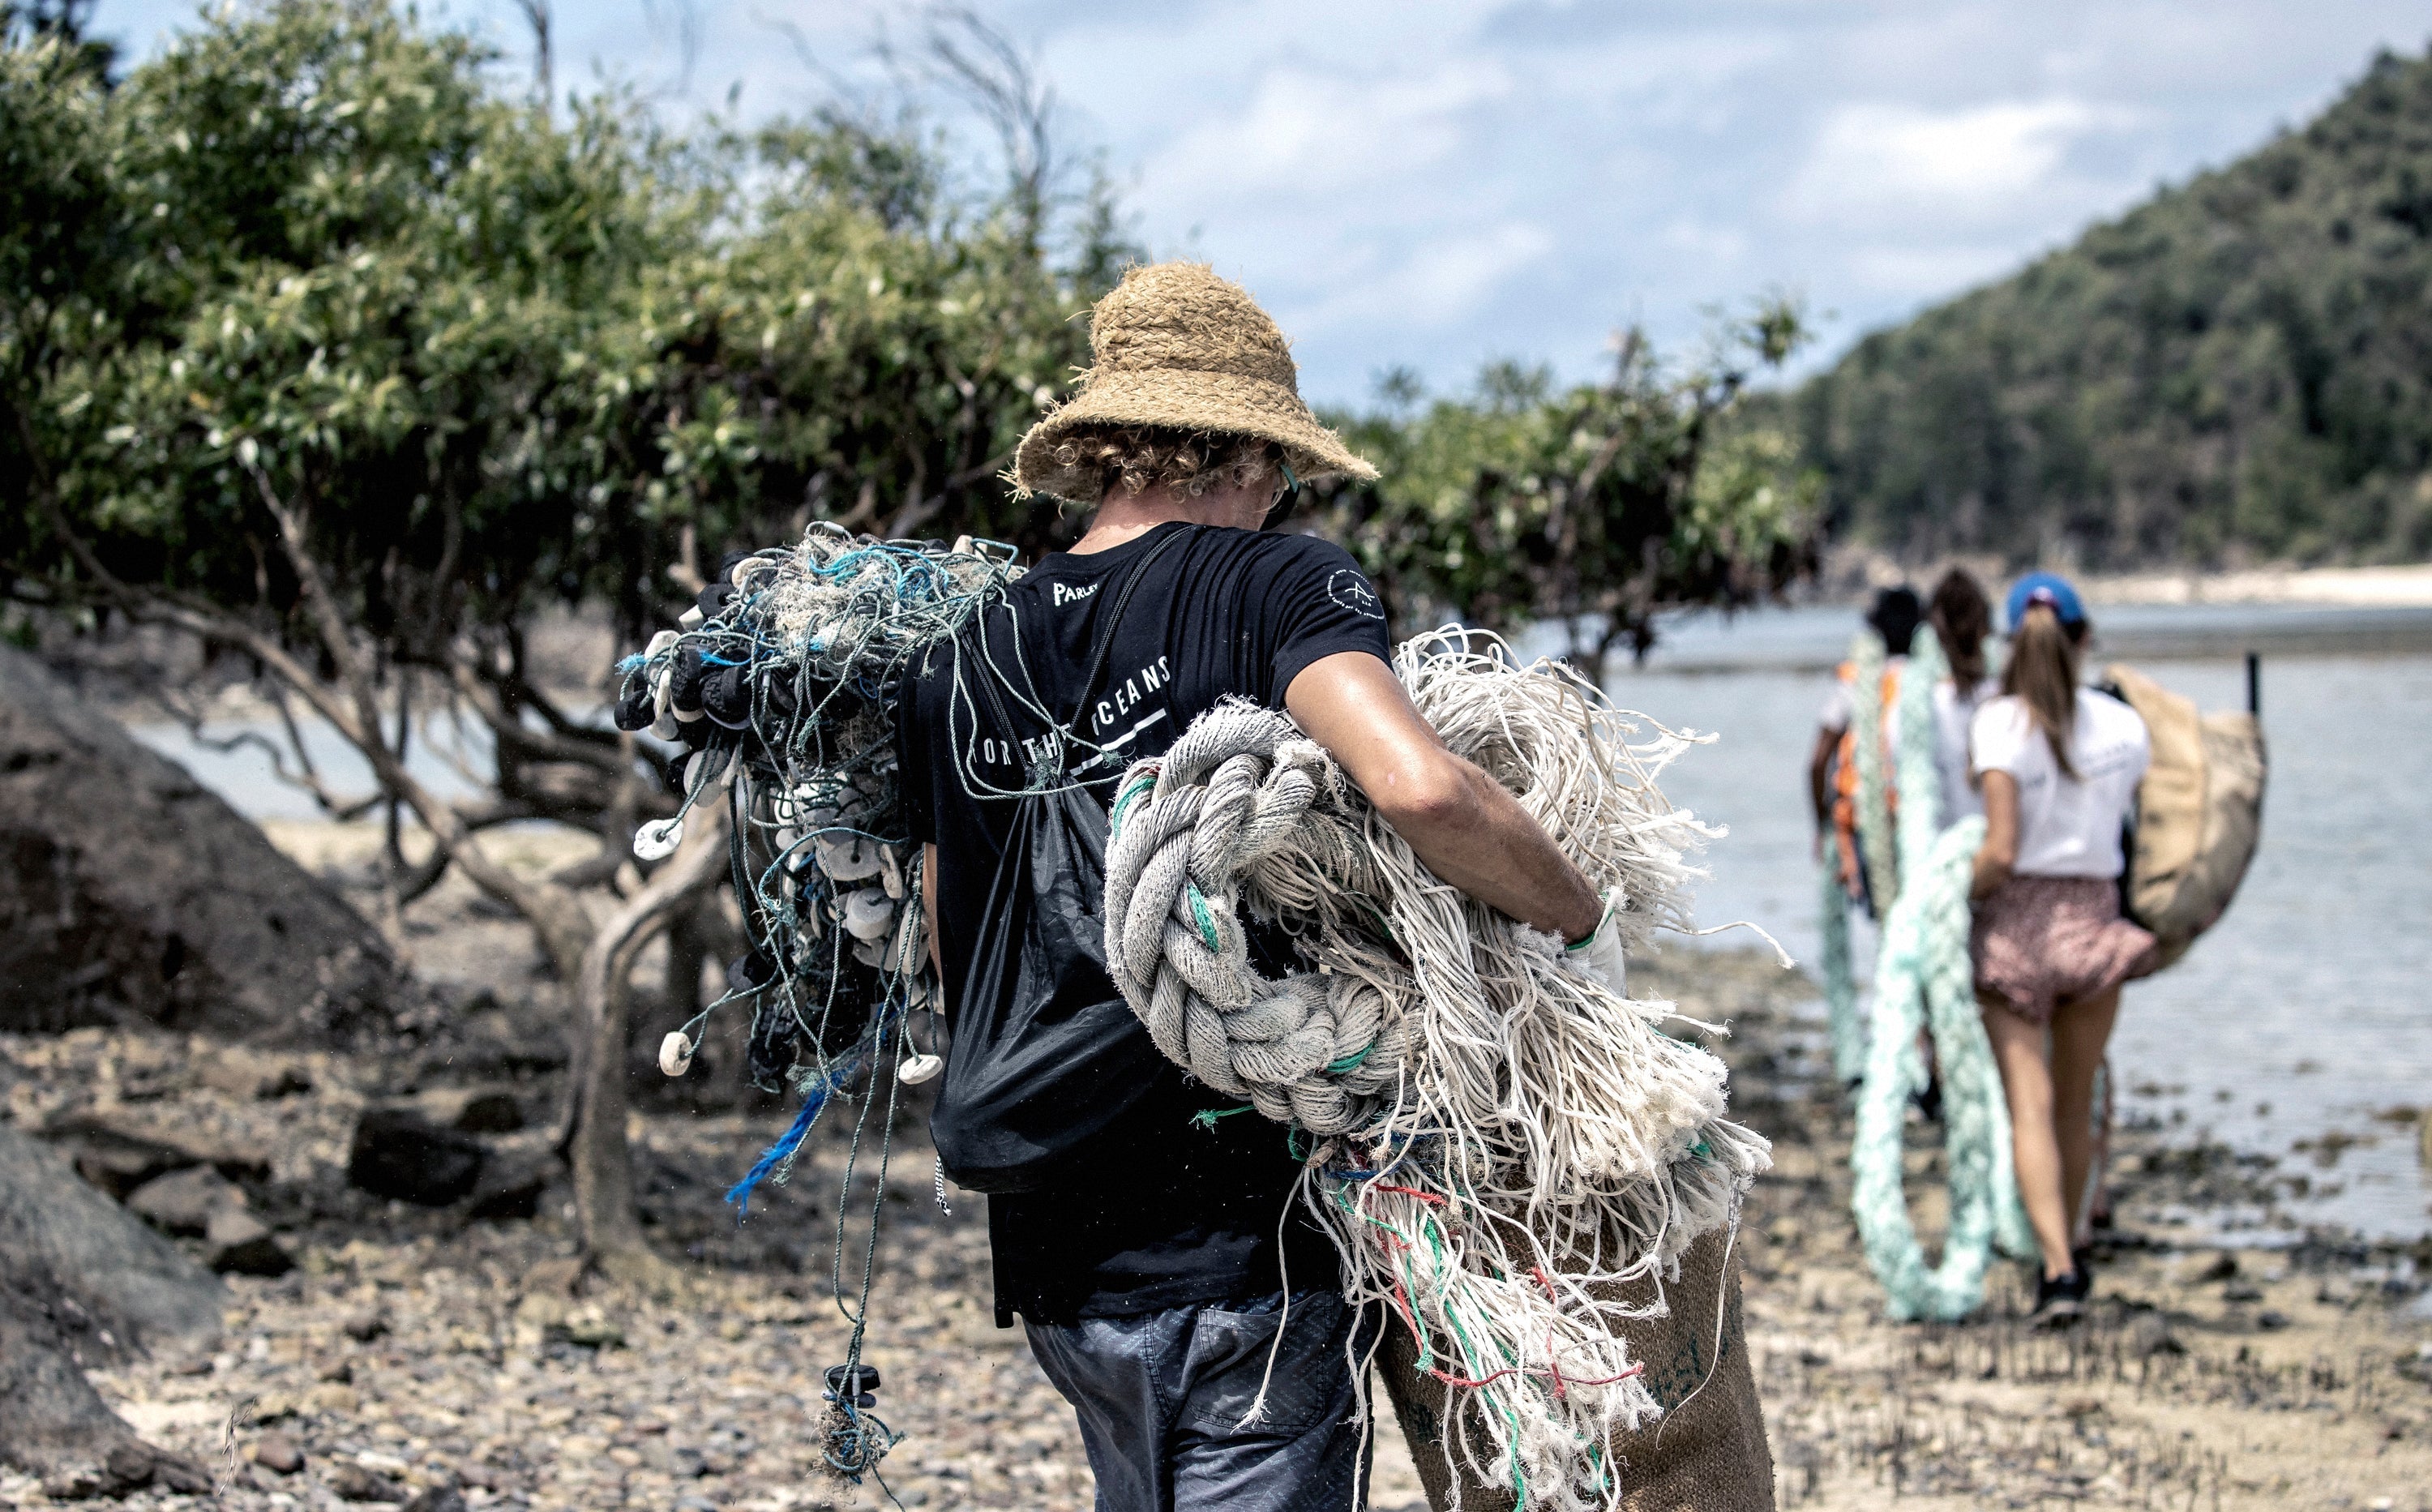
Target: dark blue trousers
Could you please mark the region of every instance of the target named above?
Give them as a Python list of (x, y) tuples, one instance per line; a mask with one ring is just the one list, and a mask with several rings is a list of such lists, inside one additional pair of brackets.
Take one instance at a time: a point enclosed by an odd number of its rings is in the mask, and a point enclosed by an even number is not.
[[(1073, 1325), (1027, 1325), (1033, 1352), (1045, 1374), (1075, 1409), (1097, 1487), (1097, 1512), (1355, 1512), (1365, 1504), (1368, 1466), (1353, 1372), (1364, 1367), (1372, 1334), (1338, 1294), (1312, 1292), (1293, 1296), (1279, 1350), (1275, 1347), (1281, 1295), (1239, 1306), (1197, 1305), (1124, 1317), (1087, 1318)], [(1257, 1423), (1241, 1426), (1265, 1381), (1265, 1409)]]

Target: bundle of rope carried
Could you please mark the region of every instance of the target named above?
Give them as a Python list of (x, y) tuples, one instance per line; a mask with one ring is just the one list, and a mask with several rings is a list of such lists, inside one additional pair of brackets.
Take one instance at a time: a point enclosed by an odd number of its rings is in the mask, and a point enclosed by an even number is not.
[[(1896, 866), (1875, 873), (1878, 900), (1891, 889), (1876, 971), (1851, 1156), (1853, 1214), (1872, 1268), (1885, 1290), (1887, 1310), (1896, 1318), (1956, 1319), (1976, 1309), (1994, 1249), (2021, 1257), (2036, 1252), (2015, 1182), (2010, 1127), (2002, 1086), (1977, 1007), (1969, 945), (1972, 869), (1985, 824), (1975, 816), (1941, 830), (1933, 694), (1945, 668), (1936, 637), (1921, 632), (1913, 646), (1894, 714), (1900, 803), (1892, 825)], [(1902, 1189), (1903, 1125), (1910, 1101), (1929, 1081), (1919, 1031), (1930, 1035), (1940, 1079), (1950, 1219), (1939, 1262), (1928, 1266)], [(1891, 806), (1878, 803), (1865, 810), (1881, 825)]]
[[(1662, 1028), (1679, 1017), (1670, 1003), (1627, 1000), (1564, 961), (1561, 940), (1509, 920), (1435, 878), (1318, 747), (1278, 713), (1237, 702), (1204, 714), (1168, 751), (1127, 771), (1113, 801), (1105, 915), (1108, 971), (1164, 1053), (1201, 1080), (1294, 1130), (1307, 1167), (1300, 1193), (1340, 1249), (1348, 1300), (1384, 1304), (1415, 1339), (1420, 1368), (1462, 1399), (1444, 1428), (1450, 1451), (1481, 1484), (1510, 1487), (1526, 1507), (1614, 1507), (1626, 1491), (1614, 1440), (1660, 1415), (1618, 1325), (1663, 1310), (1660, 1283), (1697, 1238), (1734, 1222), (1742, 1195), (1769, 1162), (1765, 1140), (1724, 1117), (1728, 1073), (1718, 1057)], [(1642, 946), (1656, 927), (1687, 929), (1688, 855), (1716, 832), (1665, 802), (1654, 779), (1691, 740), (1612, 706), (1591, 684), (1552, 663), (1521, 666), (1498, 639), (1444, 630), (1399, 648), (1395, 672), (1446, 745), (1505, 785), (1617, 909), (1625, 946)], [(1244, 913), (1285, 926), (1313, 970), (1272, 980), (1252, 968), (1241, 930)], [(1612, 1301), (1614, 1282), (1658, 1281), (1653, 1306)]]
[(785, 1181), (810, 1130), (834, 1102), (857, 1103), (854, 1156), (874, 1121), (875, 1172), (856, 1299), (845, 1282), (844, 1219), (856, 1174), (852, 1156), (843, 1172), (831, 1284), (853, 1325), (845, 1362), (828, 1371), (827, 1465), (857, 1484), (898, 1439), (872, 1413), (878, 1372), (860, 1363), (897, 1090), (934, 1076), (940, 1062), (915, 1044), (910, 1017), (936, 1005), (919, 900), (920, 850), (908, 837), (897, 783), (893, 705), (905, 670), (920, 650), (953, 636), (986, 599), (1018, 575), (1010, 548), (992, 543), (883, 541), (821, 523), (797, 545), (732, 557), (680, 622), (626, 663), (616, 723), (683, 746), (671, 762), (671, 785), (685, 796), (676, 816), (640, 826), (633, 850), (646, 860), (671, 853), (694, 807), (721, 796), (730, 804), (733, 882), (747, 921), (751, 951), (729, 969), (729, 992), (663, 1043), (660, 1066), (670, 1077), (685, 1073), (708, 1016), (728, 1003), (752, 1003), (746, 1070), (764, 1088), (789, 1085), (802, 1103), (796, 1118), (727, 1195), (742, 1210), (760, 1181)]

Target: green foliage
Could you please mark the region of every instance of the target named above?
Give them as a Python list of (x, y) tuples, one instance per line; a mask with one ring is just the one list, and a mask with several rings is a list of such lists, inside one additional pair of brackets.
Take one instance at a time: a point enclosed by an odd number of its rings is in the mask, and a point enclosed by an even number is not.
[(281, 509), (304, 522), (306, 554), (385, 658), (437, 664), (484, 626), (508, 638), (544, 603), (604, 598), (631, 629), (665, 618), (722, 545), (761, 545), (828, 515), (869, 529), (993, 532), (1038, 547), (1064, 527), (1051, 510), (1014, 504), (997, 478), (1017, 437), (1084, 357), (1087, 326), (1074, 323), (1113, 257), (1102, 237), (1084, 240), (1073, 271), (1051, 264), (1001, 207), (950, 202), (930, 146), (840, 116), (675, 141), (614, 95), (578, 105), (564, 125), (495, 86), (481, 48), (378, 0), (284, 0), (217, 15), (111, 91), (50, 39), (28, 35), (2, 50), (0, 337), (9, 489), (0, 538), (21, 595), (70, 602), (118, 592), (162, 594), (301, 639), (299, 565), (281, 542)]
[(0, 0), (0, 42), (16, 48), (49, 42), (65, 54), (71, 66), (97, 79), (106, 79), (117, 60), (116, 45), (86, 34), (95, 0)]
[(2097, 568), (2240, 558), (2388, 560), (2432, 556), (2432, 59), (2380, 56), (2347, 94), (2310, 125), (2153, 200), (2008, 279), (1866, 340), (1792, 404), (1810, 458), (1827, 472), (1835, 527), (1853, 538), (1912, 555), (1990, 551), (2020, 562), (2050, 555)]
[(1657, 611), (1688, 604), (1744, 605), (1769, 594), (1810, 566), (1819, 484), (1782, 433), (1744, 423), (1744, 386), (1755, 371), (1779, 365), (1805, 337), (1796, 306), (1778, 300), (1726, 327), (1705, 359), (1684, 372), (1667, 371), (1635, 331), (1624, 336), (1612, 381), (1556, 393), (1548, 371), (1503, 362), (1486, 368), (1472, 398), (1426, 402), (1408, 373), (1391, 374), (1381, 413), (1341, 420), (1350, 443), (1381, 468), (1379, 483), (1330, 491), (1317, 524), (1350, 548), (1379, 584), (1399, 624), (1416, 626), (1447, 617), (1507, 633), (1549, 620), (1566, 628), (1570, 659), (1593, 671), (1622, 643), (1642, 654), (1652, 642)]
[[(963, 196), (921, 126), (826, 113), (757, 130), (667, 135), (629, 99), (595, 96), (560, 120), (498, 85), (482, 48), (380, 0), (279, 0), (213, 15), (114, 87), (57, 32), (17, 25), (1, 54), (0, 408), (0, 552), (20, 599), (164, 617), (239, 645), (263, 634), (331, 672), (356, 654), (489, 687), (488, 716), (512, 748), (529, 707), (569, 742), (590, 739), (523, 681), (521, 629), (549, 603), (608, 603), (629, 637), (669, 618), (722, 548), (785, 539), (818, 518), (889, 535), (978, 533), (1039, 551), (1070, 533), (1051, 504), (1014, 501), (999, 477), (1019, 436), (1088, 360), (1085, 310), (1125, 256), (1103, 192), (1057, 236), (1042, 237), (1044, 144), (1020, 111), (1043, 87), (1022, 77), (988, 96), (1007, 123), (1008, 185), (990, 202)], [(1330, 496), (1324, 523), (1354, 546), (1410, 624), (1438, 614), (1508, 629), (1559, 620), (1583, 659), (1649, 639), (1655, 611), (1680, 603), (1748, 603), (1804, 565), (1813, 490), (1778, 436), (1734, 423), (1749, 373), (1781, 361), (1804, 334), (1792, 308), (1760, 310), (1691, 371), (1669, 372), (1632, 336), (1610, 382), (1559, 392), (1543, 367), (1490, 367), (1474, 400), (1427, 402), (1403, 374), (1385, 412), (1350, 424), (1385, 481)]]

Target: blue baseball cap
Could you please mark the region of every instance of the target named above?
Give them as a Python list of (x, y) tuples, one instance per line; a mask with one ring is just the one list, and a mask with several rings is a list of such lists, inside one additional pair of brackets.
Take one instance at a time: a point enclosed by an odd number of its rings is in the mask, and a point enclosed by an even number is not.
[(2084, 623), (2086, 618), (2082, 602), (2076, 590), (2065, 578), (2052, 572), (2036, 571), (2023, 576), (2013, 585), (2006, 599), (2004, 613), (2006, 625), (2014, 633), (2029, 607), (2038, 604), (2049, 605), (2064, 627)]

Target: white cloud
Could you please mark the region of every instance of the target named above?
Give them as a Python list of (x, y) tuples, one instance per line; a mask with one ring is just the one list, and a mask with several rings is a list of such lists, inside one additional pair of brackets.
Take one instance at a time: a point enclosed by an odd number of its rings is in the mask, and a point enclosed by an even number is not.
[[(1040, 54), (1079, 150), (1101, 149), (1153, 250), (1203, 256), (1253, 289), (1294, 336), (1308, 391), (1333, 401), (1363, 399), (1376, 370), (1408, 363), (1440, 388), (1459, 383), (1489, 354), (1549, 359), (1568, 377), (1599, 369), (1608, 330), (1634, 318), (1674, 347), (1695, 340), (1710, 309), (1778, 284), (1806, 293), (1835, 344), (2004, 271), (2195, 169), (2230, 159), (2327, 103), (2381, 44), (2420, 51), (2432, 29), (2420, 0), (1701, 0), (1697, 6), (1623, 6), (1575, 0), (1221, 0), (1153, 7), (1109, 0), (973, 0), (990, 19)], [(818, 103), (822, 84), (774, 23), (793, 22), (825, 68), (878, 83), (867, 44), (882, 20), (902, 40), (916, 32), (919, 0), (697, 0), (702, 44), (682, 109), (718, 107), (737, 81), (746, 120)], [(671, 5), (647, 0), (556, 0), (560, 82), (607, 76), (667, 91), (678, 74)], [(194, 0), (99, 0), (99, 22), (144, 52), (164, 25), (191, 25)], [(527, 35), (512, 0), (429, 0), (448, 21), (476, 23), (522, 67)]]
[(1478, 107), (1503, 99), (1512, 87), (1505, 70), (1487, 61), (1448, 61), (1417, 74), (1371, 76), (1292, 67), (1269, 72), (1240, 110), (1203, 119), (1147, 162), (1143, 175), (1151, 195), (1162, 200), (1251, 198), (1295, 204), (1363, 185), (1404, 181), (1453, 155), (1467, 140), (1465, 117)]
[(1408, 254), (1364, 278), (1332, 279), (1304, 307), (1303, 328), (1313, 337), (1377, 322), (1414, 331), (1450, 328), (1528, 276), (1555, 246), (1555, 236), (1542, 226), (1513, 222), (1474, 232), (1435, 239), (1409, 250)]
[(2041, 101), (1996, 101), (1955, 110), (1933, 110), (1895, 102), (1870, 101), (1840, 106), (1828, 113), (1784, 207), (1796, 217), (1828, 225), (1863, 228), (1924, 218), (1949, 227), (2011, 219), (2064, 187), (2070, 150), (2091, 135), (2127, 131), (2137, 124), (2136, 111), (2059, 97)]

